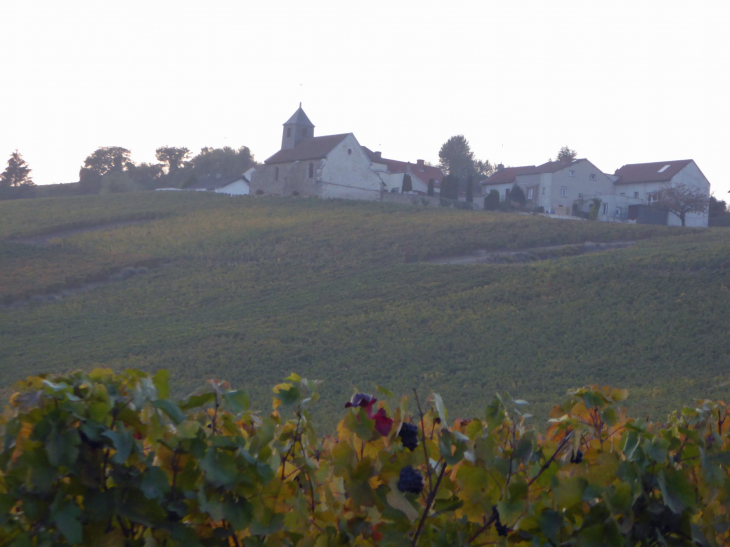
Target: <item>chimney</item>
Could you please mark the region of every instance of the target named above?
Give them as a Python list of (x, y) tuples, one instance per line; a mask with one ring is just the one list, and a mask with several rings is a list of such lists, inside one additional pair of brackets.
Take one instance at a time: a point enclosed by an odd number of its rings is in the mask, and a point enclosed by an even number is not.
[(422, 159), (418, 159), (417, 161), (417, 165), (421, 168), (425, 167), (424, 166), (424, 160)]
[(374, 154), (377, 159), (382, 159), (382, 152), (378, 151), (375, 151)]
[(504, 169), (504, 165), (500, 163), (500, 164), (497, 165), (497, 171), (500, 171)]

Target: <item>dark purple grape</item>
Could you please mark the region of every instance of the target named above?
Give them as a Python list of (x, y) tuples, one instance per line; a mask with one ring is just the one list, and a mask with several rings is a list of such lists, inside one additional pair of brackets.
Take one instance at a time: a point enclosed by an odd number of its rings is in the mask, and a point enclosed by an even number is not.
[(401, 439), (404, 446), (412, 451), (417, 447), (419, 443), (418, 438), (418, 426), (408, 423), (403, 423), (400, 430), (399, 435)]
[(415, 470), (410, 466), (406, 466), (401, 469), (399, 480), (397, 486), (399, 490), (404, 493), (409, 492), (417, 495), (420, 494), (424, 486), (424, 482), (422, 474)]

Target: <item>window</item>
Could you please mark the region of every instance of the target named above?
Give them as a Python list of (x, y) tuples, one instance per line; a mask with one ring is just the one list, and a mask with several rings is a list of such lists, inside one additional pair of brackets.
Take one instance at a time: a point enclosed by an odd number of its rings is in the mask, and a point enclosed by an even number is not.
[(288, 127), (286, 133), (286, 135), (287, 137), (291, 137), (291, 127)]
[(542, 195), (545, 195), (545, 189), (546, 191), (545, 187), (542, 187)]
[(311, 161), (309, 164), (309, 178), (313, 178), (314, 171), (313, 167), (313, 163)]
[(582, 199), (583, 198), (583, 194), (581, 193), (579, 193), (578, 196), (579, 199)]
[(275, 178), (274, 176), (275, 181), (278, 181), (279, 175), (279, 169), (277, 166), (275, 169)]
[(625, 196), (626, 195), (625, 192), (621, 192), (620, 194), (621, 196)]
[(565, 186), (561, 186), (560, 192), (560, 196), (562, 197), (566, 197), (567, 195), (567, 187)]
[(639, 192), (637, 191), (635, 192), (634, 193), (634, 198), (639, 198)]
[(621, 217), (622, 209), (621, 207), (616, 207), (615, 217)]
[(647, 203), (650, 204), (657, 202), (658, 202), (658, 193), (654, 192), (652, 193), (647, 193)]
[(348, 155), (351, 155), (352, 153), (352, 149), (348, 149)]
[(606, 215), (608, 210), (608, 205), (609, 204), (605, 203), (603, 205), (603, 214)]
[(596, 175), (594, 174), (590, 174), (590, 180), (596, 180)]
[(664, 165), (661, 169), (658, 170), (658, 173), (662, 173), (667, 170), (670, 167), (669, 163), (668, 165)]
[(569, 170), (569, 176), (574, 177), (575, 175), (575, 171), (573, 170)]
[(533, 200), (534, 190), (533, 188), (528, 188), (527, 197), (528, 200)]
[(302, 131), (302, 136), (307, 136), (307, 128), (303, 128)]
[(508, 198), (510, 193), (510, 189), (508, 188), (506, 189), (505, 190), (505, 198)]

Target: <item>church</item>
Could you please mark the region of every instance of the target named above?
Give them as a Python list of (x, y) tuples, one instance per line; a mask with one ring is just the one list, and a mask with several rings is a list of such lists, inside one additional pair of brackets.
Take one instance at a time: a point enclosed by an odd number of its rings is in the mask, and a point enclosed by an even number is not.
[(283, 125), (281, 149), (269, 158), (252, 173), (250, 191), (251, 195), (302, 196), (370, 200), (381, 200), (384, 193), (401, 193), (405, 173), (410, 175), (413, 192), (423, 194), (427, 193), (429, 180), (434, 179), (434, 187), (437, 193), (444, 175), (439, 168), (425, 165), (424, 160), (418, 160), (415, 164), (382, 158), (380, 152), (374, 152), (359, 144), (353, 133), (314, 137), (315, 127), (299, 104), (299, 108)]

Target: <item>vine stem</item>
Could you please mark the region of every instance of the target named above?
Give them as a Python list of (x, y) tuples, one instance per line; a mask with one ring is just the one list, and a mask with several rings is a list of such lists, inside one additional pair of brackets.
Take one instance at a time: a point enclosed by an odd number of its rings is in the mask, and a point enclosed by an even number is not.
[(411, 545), (415, 547), (419, 536), (423, 528), (426, 518), (427, 518), (439, 487), (446, 470), (446, 462), (443, 460), (441, 470), (438, 477), (435, 488), (431, 490), (428, 499), (425, 509), (418, 526)]
[(572, 436), (573, 432), (571, 431), (565, 436), (558, 446), (553, 454), (543, 465), (538, 472), (533, 478), (529, 480), (527, 484), (528, 488), (539, 478), (544, 471), (548, 469), (551, 464), (562, 450), (563, 450)]
[(421, 439), (423, 447), (426, 466), (427, 466), (427, 475), (429, 483), (429, 489), (430, 493), (433, 489), (432, 478), (432, 471), (429, 458), (425, 440), (425, 434), (424, 415), (418, 396), (417, 391), (414, 387), (413, 390), (419, 412), (421, 427)]
[(496, 520), (496, 514), (492, 513), (486, 523), (480, 528), (469, 538), (468, 537), (467, 543), (471, 543), (480, 535), (490, 527)]

